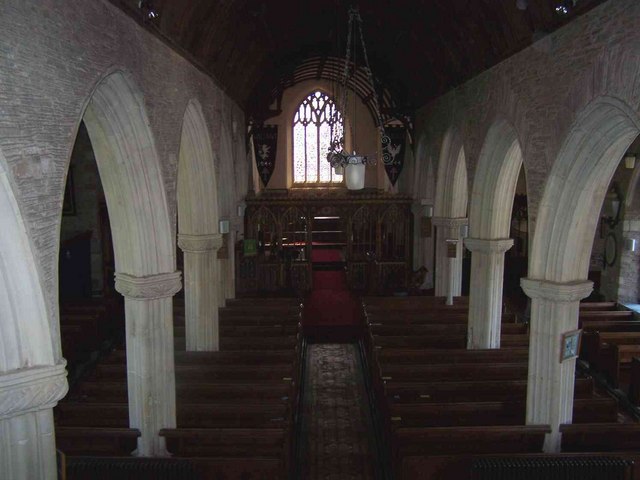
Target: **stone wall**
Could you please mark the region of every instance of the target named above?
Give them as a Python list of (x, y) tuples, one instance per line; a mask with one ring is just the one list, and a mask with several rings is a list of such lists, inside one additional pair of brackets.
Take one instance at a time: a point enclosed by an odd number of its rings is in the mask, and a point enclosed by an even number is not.
[(421, 108), (417, 114), (416, 136), (419, 147), (418, 169), (425, 169), (427, 158), (438, 164), (444, 137), (453, 128), (461, 133), (468, 169), (469, 192), (472, 187), (479, 155), (488, 130), (497, 120), (504, 119), (514, 127), (523, 154), (529, 204), (530, 244), (535, 232), (535, 222), (549, 174), (563, 144), (579, 113), (596, 98), (613, 97), (621, 100), (637, 113), (640, 102), (640, 31), (636, 28), (640, 18), (640, 3), (633, 0), (613, 0), (604, 3), (566, 26), (540, 40), (533, 45)]
[[(141, 93), (160, 161), (164, 184), (175, 231), (177, 163), (183, 116), (189, 99), (196, 98), (203, 107), (217, 161), (225, 165), (217, 169), (225, 173), (234, 171), (233, 158), (246, 158), (241, 133), (244, 127), (243, 111), (213, 81), (107, 1), (8, 0), (3, 3), (0, 18), (0, 85), (0, 146), (35, 254), (40, 277), (46, 293), (50, 320), (55, 322), (57, 314), (57, 270), (61, 209), (66, 171), (80, 121), (92, 93), (101, 80), (114, 71), (121, 71), (131, 78)], [(230, 130), (235, 123), (236, 129), (234, 148), (238, 151), (232, 155), (219, 155), (223, 124)], [(243, 183), (219, 181), (219, 198), (241, 198), (245, 193), (236, 191)]]

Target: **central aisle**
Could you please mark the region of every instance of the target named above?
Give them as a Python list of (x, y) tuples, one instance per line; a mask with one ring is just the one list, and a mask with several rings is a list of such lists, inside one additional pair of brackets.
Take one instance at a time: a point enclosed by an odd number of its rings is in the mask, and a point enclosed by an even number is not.
[(308, 346), (302, 415), (300, 466), (301, 479), (305, 480), (374, 479), (374, 437), (372, 424), (358, 351), (355, 344), (312, 344)]

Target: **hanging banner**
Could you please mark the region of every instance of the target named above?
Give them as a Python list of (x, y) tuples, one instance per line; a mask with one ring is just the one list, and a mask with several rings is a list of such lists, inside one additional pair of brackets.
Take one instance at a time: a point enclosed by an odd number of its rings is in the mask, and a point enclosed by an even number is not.
[(277, 146), (277, 125), (265, 125), (261, 126), (254, 126), (252, 132), (253, 142), (256, 162), (259, 175), (265, 187), (266, 187), (273, 173), (275, 166)]
[(386, 135), (388, 139), (383, 138), (382, 145), (382, 151), (384, 167), (391, 184), (395, 186), (404, 164), (404, 160), (406, 143), (406, 129), (401, 126), (390, 126), (385, 128)]

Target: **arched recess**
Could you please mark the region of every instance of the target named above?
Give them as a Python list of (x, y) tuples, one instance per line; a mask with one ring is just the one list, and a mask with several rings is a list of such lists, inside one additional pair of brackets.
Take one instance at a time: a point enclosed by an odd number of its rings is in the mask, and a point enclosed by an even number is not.
[(468, 334), (468, 348), (500, 348), (505, 253), (513, 244), (513, 240), (509, 239), (511, 216), (519, 174), (523, 164), (521, 148), (515, 130), (507, 121), (500, 119), (490, 127), (480, 153), (470, 203), (470, 237), (465, 240), (465, 245), (472, 253), (471, 267)]
[(468, 184), (466, 159), (461, 136), (455, 129), (450, 129), (445, 136), (439, 160), (436, 190), (435, 217), (459, 218), (466, 217), (468, 200)]
[(558, 362), (558, 346), (564, 333), (578, 328), (579, 301), (592, 291), (592, 283), (586, 281), (591, 250), (599, 214), (609, 183), (622, 156), (640, 131), (640, 118), (631, 108), (619, 99), (599, 96), (579, 113), (561, 149), (549, 175), (539, 207), (529, 264), (529, 278), (521, 280), (523, 288), (531, 300), (531, 315), (526, 419), (527, 424), (546, 424), (551, 426), (551, 433), (546, 436), (544, 448), (545, 452), (559, 452), (561, 444), (560, 425), (572, 422), (575, 369), (575, 358)]
[(141, 430), (136, 453), (141, 456), (166, 455), (165, 439), (159, 436), (159, 429), (175, 427), (175, 388), (173, 343), (172, 303), (173, 295), (181, 288), (180, 275), (175, 269), (175, 245), (160, 163), (141, 93), (128, 75), (120, 71), (114, 71), (101, 80), (89, 100), (83, 118), (94, 152), (105, 195), (113, 241), (116, 276), (116, 288), (125, 298), (127, 368), (130, 427)]
[(99, 83), (88, 104), (83, 118), (93, 147), (106, 198), (113, 238), (116, 271), (136, 276), (142, 276), (175, 271), (175, 252), (171, 232), (169, 211), (157, 153), (140, 92), (123, 72), (117, 71), (109, 75)]
[(616, 98), (602, 97), (588, 105), (578, 117), (559, 154), (547, 182), (539, 209), (530, 257), (529, 277), (556, 282), (568, 282), (587, 278), (593, 239), (601, 207), (613, 174), (624, 153), (640, 132), (640, 117), (628, 106)]
[(514, 197), (520, 170), (523, 164), (521, 147), (514, 129), (506, 120), (498, 120), (489, 130), (480, 154), (471, 195), (469, 219), (470, 225), (470, 234), (471, 238), (494, 239), (503, 239), (509, 237), (510, 223)]
[(201, 107), (198, 102), (192, 99), (187, 106), (184, 117), (181, 138), (178, 168), (177, 192), (178, 208), (178, 231), (182, 234), (196, 235), (217, 233), (219, 216), (218, 212), (217, 181), (214, 164), (214, 158), (209, 134)]
[(179, 245), (184, 253), (185, 304), (186, 350), (208, 351), (219, 350), (218, 308), (224, 300), (221, 296), (221, 278), (217, 251), (222, 243), (218, 225), (219, 219), (218, 193), (214, 156), (208, 129), (200, 104), (193, 100), (188, 104), (184, 115), (179, 156), (177, 187)]
[(0, 151), (0, 218), (2, 222), (2, 235), (0, 235), (0, 318), (0, 372), (5, 373), (15, 370), (38, 366), (53, 365), (59, 361), (60, 351), (59, 342), (53, 338), (48, 320), (43, 293), (26, 229), (8, 177), (4, 167), (6, 162)]
[[(461, 137), (457, 130), (452, 128), (446, 133), (440, 155), (438, 169), (436, 188), (435, 217), (433, 222), (436, 227), (435, 296), (459, 296), (462, 292), (462, 247), (460, 227), (467, 224), (468, 182), (465, 154)], [(450, 261), (447, 257), (447, 245), (446, 240), (457, 240), (456, 260)]]

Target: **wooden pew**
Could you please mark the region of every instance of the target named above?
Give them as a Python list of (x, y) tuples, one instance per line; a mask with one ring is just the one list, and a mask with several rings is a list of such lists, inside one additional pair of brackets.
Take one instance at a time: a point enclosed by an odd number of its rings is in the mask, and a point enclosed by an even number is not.
[(388, 348), (376, 347), (375, 352), (377, 360), (381, 363), (396, 364), (424, 364), (483, 363), (490, 363), (513, 362), (521, 361), (526, 362), (528, 358), (528, 348), (524, 347), (519, 347), (495, 349), (479, 349), (475, 350), (459, 349), (416, 349)]
[(640, 332), (585, 332), (582, 337), (581, 352), (581, 357), (597, 368), (601, 355), (601, 350), (605, 344), (616, 344), (621, 345), (640, 344)]
[[(480, 401), (498, 401), (503, 400), (522, 401), (526, 400), (527, 384), (527, 379), (515, 380), (488, 380), (483, 379), (479, 380), (442, 382), (401, 382), (390, 380), (384, 382), (384, 393), (389, 403), (400, 403), (451, 402)], [(588, 398), (593, 395), (593, 378), (576, 378), (574, 388), (574, 398)]]
[[(526, 401), (509, 401), (442, 403), (422, 403), (400, 404), (395, 403), (390, 406), (391, 424), (392, 428), (408, 427), (480, 426), (485, 425), (521, 425), (525, 424)], [(616, 422), (618, 409), (616, 400), (609, 397), (594, 397), (574, 399), (573, 423), (597, 423)]]
[(381, 365), (382, 380), (407, 381), (418, 379), (427, 379), (432, 382), (438, 381), (442, 382), (470, 380), (481, 378), (485, 380), (518, 380), (526, 378), (528, 367), (526, 362), (518, 363), (482, 364), (446, 364), (404, 365)]
[[(276, 364), (289, 365), (295, 361), (297, 352), (293, 351), (266, 350), (268, 351), (220, 351), (210, 352), (192, 351), (188, 352), (184, 351), (177, 351), (174, 355), (176, 365), (207, 365), (214, 364), (221, 365), (225, 364), (230, 365), (237, 365), (241, 364), (248, 365), (271, 365)], [(101, 363), (106, 364), (126, 364), (126, 351), (122, 349), (110, 351), (108, 356), (103, 359)]]
[(640, 424), (634, 423), (596, 423), (592, 424), (571, 424), (561, 425), (560, 430), (562, 434), (562, 451), (571, 452), (587, 451), (590, 452), (614, 452), (637, 451), (640, 444)]
[(57, 425), (55, 429), (56, 444), (56, 448), (62, 451), (67, 455), (90, 455), (101, 456), (128, 455), (137, 447), (137, 439), (141, 434), (139, 430), (128, 428), (108, 428), (66, 427)]
[(617, 388), (623, 375), (628, 374), (631, 368), (632, 359), (635, 357), (640, 357), (640, 344), (614, 344), (601, 347), (598, 368), (607, 378), (612, 385)]
[[(398, 336), (415, 336), (436, 335), (459, 334), (466, 334), (468, 328), (466, 323), (452, 324), (418, 324), (391, 325), (383, 323), (370, 323), (370, 329), (373, 335)], [(525, 324), (507, 323), (502, 326), (501, 334), (528, 334), (528, 326)]]
[(612, 311), (616, 310), (617, 304), (616, 302), (580, 302), (579, 306), (580, 312), (591, 311)]
[(631, 361), (629, 378), (628, 397), (632, 404), (636, 405), (636, 406), (640, 405), (640, 358), (634, 356)]

